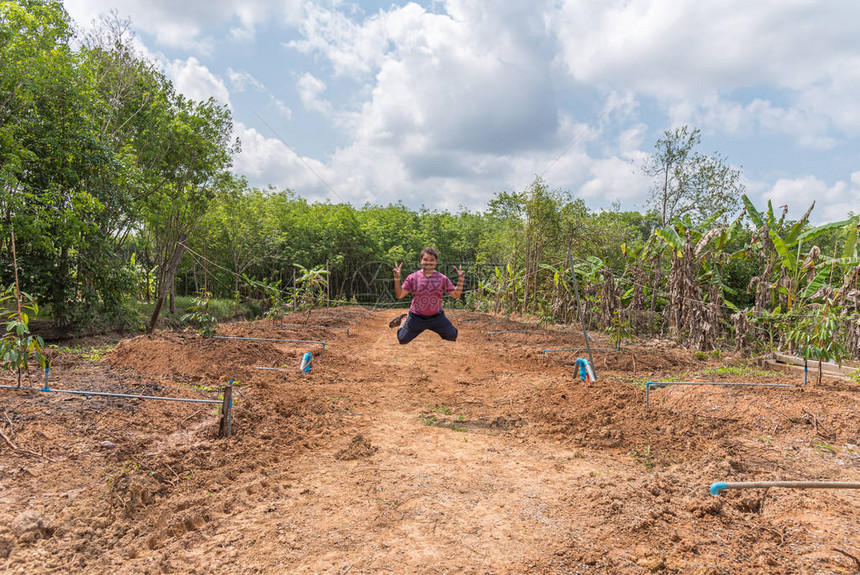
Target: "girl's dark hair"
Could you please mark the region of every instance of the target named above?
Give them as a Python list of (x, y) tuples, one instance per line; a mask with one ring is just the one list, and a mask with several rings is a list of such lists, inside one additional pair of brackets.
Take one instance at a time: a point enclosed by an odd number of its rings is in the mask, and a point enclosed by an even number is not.
[(439, 255), (436, 249), (432, 247), (426, 247), (421, 250), (420, 254), (419, 259), (423, 258), (425, 254), (433, 256), (438, 262)]

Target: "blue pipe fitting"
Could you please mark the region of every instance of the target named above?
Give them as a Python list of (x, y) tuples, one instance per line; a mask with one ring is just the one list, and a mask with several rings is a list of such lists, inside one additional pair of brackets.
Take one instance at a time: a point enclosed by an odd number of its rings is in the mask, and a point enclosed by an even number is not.
[(721, 492), (728, 489), (728, 484), (725, 482), (714, 482), (710, 487), (710, 495), (715, 496), (720, 495)]

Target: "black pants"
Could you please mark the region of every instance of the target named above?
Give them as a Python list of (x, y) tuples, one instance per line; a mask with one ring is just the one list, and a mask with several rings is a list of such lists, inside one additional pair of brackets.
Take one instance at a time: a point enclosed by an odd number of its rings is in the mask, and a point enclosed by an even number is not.
[(434, 315), (428, 316), (421, 315), (410, 311), (405, 322), (397, 331), (397, 337), (400, 344), (407, 344), (425, 330), (431, 330), (438, 334), (442, 339), (450, 341), (456, 341), (458, 334), (457, 328), (450, 322), (443, 312)]

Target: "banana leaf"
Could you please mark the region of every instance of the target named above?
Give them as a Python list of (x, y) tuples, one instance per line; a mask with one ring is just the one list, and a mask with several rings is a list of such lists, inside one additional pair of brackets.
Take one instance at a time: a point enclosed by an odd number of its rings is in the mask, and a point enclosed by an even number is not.
[(847, 234), (843, 250), (843, 257), (857, 257), (858, 236), (858, 232), (860, 232), (860, 216), (855, 216), (856, 223), (852, 226), (848, 226)]
[(770, 228), (768, 233), (773, 244), (780, 256), (783, 266), (787, 268), (792, 272), (796, 271), (797, 264), (796, 259), (796, 255), (791, 252), (785, 241), (781, 238), (779, 236), (774, 229)]
[(798, 240), (799, 237), (808, 223), (809, 217), (815, 205), (814, 201), (804, 215), (793, 226), (785, 238), (785, 243), (790, 246), (794, 245)]
[(765, 221), (764, 217), (762, 215), (755, 207), (746, 195), (742, 195), (742, 200), (747, 210), (749, 216), (756, 228), (760, 228), (764, 225)]
[(818, 273), (815, 277), (806, 287), (801, 295), (801, 299), (807, 299), (821, 288), (825, 284), (830, 273), (830, 266), (826, 265), (823, 270)]
[(855, 217), (837, 222), (832, 222), (812, 229), (805, 232), (798, 237), (798, 241), (809, 241), (832, 229), (837, 229), (845, 226), (855, 221)]
[(674, 249), (678, 258), (682, 257), (685, 242), (673, 227), (667, 225), (667, 227), (655, 230), (654, 234), (664, 240), (668, 245)]

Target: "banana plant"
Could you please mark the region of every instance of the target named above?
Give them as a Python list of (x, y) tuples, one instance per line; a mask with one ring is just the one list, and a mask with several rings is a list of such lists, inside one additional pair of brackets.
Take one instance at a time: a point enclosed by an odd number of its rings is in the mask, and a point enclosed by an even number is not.
[(545, 264), (540, 264), (540, 269), (547, 271), (552, 273), (551, 280), (552, 288), (550, 297), (548, 301), (549, 305), (549, 309), (544, 312), (542, 319), (549, 322), (556, 322), (558, 321), (567, 322), (568, 318), (568, 311), (572, 293), (571, 288), (567, 281), (565, 272), (562, 267), (558, 267)]
[[(809, 217), (814, 207), (815, 201), (800, 219), (784, 231), (785, 210), (778, 219), (774, 212), (772, 202), (768, 200), (768, 207), (765, 213), (759, 212), (745, 194), (742, 199), (750, 219), (760, 232), (766, 233), (769, 241), (759, 240), (762, 256), (767, 263), (779, 265), (765, 265), (765, 270), (773, 274), (778, 270), (780, 277), (785, 277), (786, 281), (774, 281), (775, 277), (760, 277), (758, 281), (768, 283), (768, 287), (775, 287), (786, 299), (786, 310), (791, 309), (800, 300), (810, 299), (824, 287), (829, 286), (836, 270), (835, 266), (857, 265), (858, 233), (860, 226), (860, 216), (809, 228)], [(828, 257), (813, 247), (808, 256), (804, 256), (803, 245), (811, 242), (823, 234), (843, 228), (846, 233), (841, 257)], [(805, 276), (807, 280), (805, 287), (800, 290)]]
[(328, 286), (328, 276), (330, 272), (325, 269), (324, 265), (320, 265), (313, 268), (308, 268), (296, 263), (295, 265), (302, 274), (296, 280), (296, 300), (302, 309), (308, 309), (308, 315), (317, 303), (325, 303)]

